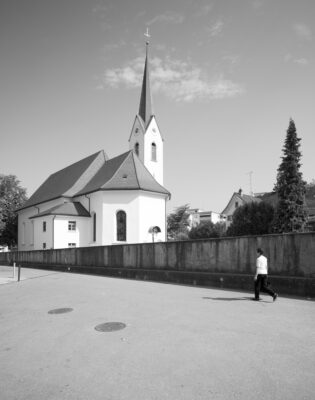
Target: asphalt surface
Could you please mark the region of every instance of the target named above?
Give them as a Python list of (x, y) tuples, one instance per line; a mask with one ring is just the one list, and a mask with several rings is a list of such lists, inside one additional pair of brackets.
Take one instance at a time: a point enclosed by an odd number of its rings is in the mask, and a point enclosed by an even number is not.
[[(0, 267), (0, 293), (0, 400), (49, 400), (53, 399), (94, 400), (160, 400), (259, 399), (314, 400), (315, 386), (315, 301), (279, 297), (275, 303), (266, 294), (260, 302), (251, 301), (253, 294), (249, 293), (157, 283), (27, 269), (22, 269), (20, 282), (12, 281), (12, 268)], [(106, 332), (94, 330), (97, 325), (118, 322), (126, 325), (109, 324), (109, 328), (123, 327), (119, 330)], [(73, 309), (61, 314), (48, 312), (64, 308)]]

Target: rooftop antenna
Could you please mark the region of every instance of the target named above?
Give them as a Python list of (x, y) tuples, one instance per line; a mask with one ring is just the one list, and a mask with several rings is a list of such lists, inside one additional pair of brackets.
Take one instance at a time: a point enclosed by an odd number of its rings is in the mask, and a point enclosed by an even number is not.
[(250, 195), (252, 196), (254, 195), (253, 190), (252, 183), (252, 179), (253, 171), (251, 171), (247, 173), (249, 176), (249, 181), (250, 191)]

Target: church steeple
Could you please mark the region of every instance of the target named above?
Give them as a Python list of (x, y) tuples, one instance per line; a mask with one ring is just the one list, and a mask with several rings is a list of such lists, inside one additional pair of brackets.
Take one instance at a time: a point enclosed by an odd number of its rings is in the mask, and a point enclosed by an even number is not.
[(158, 183), (163, 184), (163, 139), (156, 121), (156, 118), (153, 112), (150, 83), (149, 64), (149, 43), (148, 39), (150, 36), (147, 28), (146, 37), (146, 54), (143, 78), (139, 111), (136, 116), (129, 139), (129, 148), (134, 151), (137, 156)]
[(139, 115), (145, 123), (145, 127), (147, 127), (153, 113), (152, 99), (151, 92), (150, 84), (149, 61), (149, 41), (148, 39), (150, 36), (147, 29), (147, 33), (144, 35), (147, 37), (146, 46), (146, 55), (144, 71), (141, 94), (139, 110)]

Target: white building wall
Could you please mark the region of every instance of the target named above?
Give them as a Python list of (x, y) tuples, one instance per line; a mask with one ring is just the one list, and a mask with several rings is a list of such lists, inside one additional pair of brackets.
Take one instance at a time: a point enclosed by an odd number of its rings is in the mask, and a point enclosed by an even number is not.
[(140, 123), (138, 118), (136, 118), (134, 123), (129, 141), (129, 149), (131, 150), (135, 150), (135, 146), (137, 142), (139, 145), (139, 154), (138, 156), (141, 161), (144, 162), (144, 129)]
[[(103, 219), (102, 224), (103, 232), (102, 237), (103, 245), (109, 244), (128, 243), (135, 243), (139, 242), (139, 191), (103, 191)], [(127, 221), (126, 242), (117, 241), (117, 232), (116, 215), (118, 211), (125, 211), (127, 216)]]
[(161, 230), (161, 232), (155, 236), (155, 241), (166, 241), (166, 200), (164, 195), (146, 192), (142, 192), (139, 198), (140, 202), (139, 203), (141, 212), (139, 222), (140, 233), (139, 242), (152, 242), (152, 233), (148, 232), (151, 227), (158, 226)]
[[(89, 233), (90, 229), (91, 218), (87, 217), (58, 216), (55, 217), (54, 224), (54, 229), (55, 235), (54, 244), (54, 248), (68, 248), (70, 243), (75, 244), (76, 247), (84, 247), (88, 245), (89, 239)], [(69, 221), (76, 221), (76, 230), (69, 231), (68, 226)]]
[[(151, 122), (147, 128), (144, 138), (144, 159), (143, 163), (150, 172), (157, 182), (163, 185), (163, 162), (164, 164), (163, 155), (163, 141), (157, 124), (155, 118), (152, 118)], [(155, 143), (156, 147), (156, 161), (152, 161), (152, 143)]]

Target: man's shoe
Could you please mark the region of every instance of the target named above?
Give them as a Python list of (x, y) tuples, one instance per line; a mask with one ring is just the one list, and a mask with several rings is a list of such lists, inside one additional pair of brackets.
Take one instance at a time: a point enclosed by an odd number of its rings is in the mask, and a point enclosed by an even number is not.
[(278, 295), (276, 292), (273, 296), (273, 301), (277, 301), (276, 300), (278, 296)]

